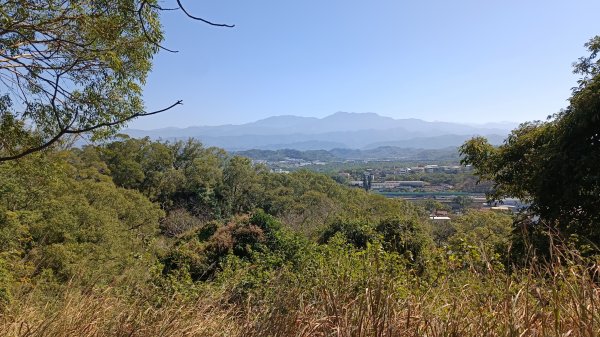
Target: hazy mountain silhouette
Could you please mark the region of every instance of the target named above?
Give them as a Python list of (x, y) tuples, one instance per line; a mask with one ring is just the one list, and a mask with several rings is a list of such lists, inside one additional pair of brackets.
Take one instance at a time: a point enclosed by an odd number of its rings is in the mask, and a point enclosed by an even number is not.
[(435, 149), (451, 146), (457, 146), (474, 135), (481, 135), (490, 138), (493, 143), (499, 143), (516, 124), (503, 122), (477, 125), (443, 122), (430, 122), (412, 118), (408, 119), (396, 119), (372, 113), (356, 113), (338, 112), (323, 118), (291, 116), (275, 116), (249, 123), (237, 125), (205, 126), (198, 126), (183, 128), (166, 128), (151, 130), (126, 129), (125, 133), (133, 137), (146, 137), (169, 140), (195, 138), (210, 146), (216, 146), (231, 150), (262, 149), (287, 149), (310, 150), (341, 148), (373, 148), (383, 146), (397, 146), (407, 148)]

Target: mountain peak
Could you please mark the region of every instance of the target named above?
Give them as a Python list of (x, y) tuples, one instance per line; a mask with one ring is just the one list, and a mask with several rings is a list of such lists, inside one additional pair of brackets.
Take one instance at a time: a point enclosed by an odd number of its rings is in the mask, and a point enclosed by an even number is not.
[(334, 117), (358, 117), (365, 116), (372, 117), (389, 118), (391, 117), (388, 117), (382, 116), (376, 113), (370, 112), (366, 112), (362, 113), (358, 112), (351, 112), (339, 111), (331, 115), (327, 116), (321, 119), (333, 118)]
[(129, 130), (129, 134), (135, 137), (150, 136), (154, 138), (173, 139), (197, 138), (207, 145), (223, 147), (227, 149), (275, 148), (326, 148), (336, 147), (361, 148), (374, 144), (381, 145), (396, 145), (433, 148), (441, 146), (456, 145), (474, 135), (506, 135), (509, 131), (501, 125), (477, 126), (447, 122), (429, 122), (413, 118), (397, 119), (372, 113), (360, 113), (340, 111), (322, 118), (282, 115), (265, 118), (252, 123), (207, 127), (192, 127), (184, 129), (174, 129), (142, 131)]

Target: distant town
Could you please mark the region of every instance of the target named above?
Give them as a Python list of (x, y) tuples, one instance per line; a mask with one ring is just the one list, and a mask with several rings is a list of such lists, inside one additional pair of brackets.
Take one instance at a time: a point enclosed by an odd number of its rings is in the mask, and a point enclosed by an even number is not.
[(390, 198), (400, 198), (423, 205), (430, 213), (430, 219), (434, 221), (444, 221), (449, 220), (450, 216), (461, 214), (468, 209), (475, 209), (483, 211), (495, 211), (515, 213), (527, 205), (517, 199), (504, 199), (500, 201), (489, 202), (485, 195), (493, 189), (492, 182), (480, 181), (473, 175), (473, 168), (469, 165), (461, 165), (457, 162), (418, 162), (414, 160), (409, 163), (399, 159), (354, 160), (350, 159), (334, 161), (328, 160), (309, 160), (301, 158), (284, 157), (273, 160), (263, 159), (253, 159), (254, 165), (266, 165), (271, 172), (284, 174), (303, 169), (326, 173), (341, 184), (361, 189)]

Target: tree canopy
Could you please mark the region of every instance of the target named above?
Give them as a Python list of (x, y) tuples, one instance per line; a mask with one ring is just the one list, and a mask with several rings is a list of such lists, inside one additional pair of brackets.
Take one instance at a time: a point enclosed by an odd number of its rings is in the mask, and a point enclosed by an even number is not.
[(598, 210), (600, 206), (600, 171), (598, 165), (600, 161), (600, 59), (598, 55), (600, 48), (600, 36), (596, 36), (585, 45), (590, 52), (589, 56), (581, 58), (574, 66), (574, 72), (582, 76), (569, 99), (569, 107), (545, 120), (525, 123), (511, 133), (503, 145), (494, 148), (485, 138), (477, 137), (465, 143), (460, 149), (464, 164), (472, 164), (478, 176), (485, 180), (493, 180), (495, 184), (491, 197), (496, 199), (506, 196), (513, 196), (529, 201), (531, 205), (529, 209), (532, 214), (538, 215), (543, 223), (561, 231), (565, 234), (575, 234), (600, 244), (600, 214)]
[[(160, 45), (163, 35), (159, 15), (163, 9), (157, 0), (112, 0), (89, 1), (51, 0), (47, 1), (27, 0), (20, 1), (4, 0), (0, 2), (0, 99), (0, 161), (15, 159), (47, 147), (69, 135), (91, 132), (93, 137), (100, 137), (114, 134), (125, 122), (137, 117), (150, 115), (168, 110), (182, 102), (178, 101), (162, 109), (155, 111), (147, 111), (142, 100), (142, 89), (152, 65), (152, 57), (161, 49), (172, 51)], [(181, 10), (187, 17), (217, 26), (229, 26), (213, 23), (192, 15), (177, 1), (177, 10)]]

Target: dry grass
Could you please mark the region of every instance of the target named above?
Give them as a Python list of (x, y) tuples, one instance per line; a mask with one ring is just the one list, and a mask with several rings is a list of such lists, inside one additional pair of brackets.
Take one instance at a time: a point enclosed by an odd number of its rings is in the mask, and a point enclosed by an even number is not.
[(271, 310), (285, 306), (282, 302), (265, 308), (256, 309), (254, 321), (246, 321), (242, 335), (249, 336), (446, 336), (600, 336), (600, 288), (585, 276), (574, 273), (570, 275), (563, 274), (548, 283), (524, 277), (516, 280), (472, 279), (470, 283), (459, 285), (453, 280), (446, 280), (424, 292), (414, 288), (415, 295), (408, 288), (408, 295), (403, 297), (391, 291), (389, 287), (375, 285), (353, 296), (330, 289), (320, 289), (320, 294), (313, 294), (311, 301), (301, 298), (307, 294), (300, 294), (295, 299), (287, 296), (281, 300), (288, 301), (287, 310)]
[(231, 312), (207, 301), (199, 301), (195, 303), (178, 303), (174, 301), (159, 308), (139, 303), (130, 303), (105, 293), (97, 295), (84, 295), (70, 291), (61, 302), (41, 306), (25, 300), (12, 306), (5, 312), (0, 325), (0, 335), (25, 337), (50, 336), (64, 337), (79, 336), (83, 337), (94, 336), (230, 336), (239, 334), (239, 330), (231, 316)]
[(597, 265), (584, 264), (575, 257), (562, 255), (554, 258), (562, 263), (547, 263), (542, 267), (532, 267), (510, 275), (503, 272), (488, 271), (484, 273), (465, 268), (448, 273), (426, 284), (405, 275), (393, 276), (389, 273), (371, 273), (362, 277), (360, 284), (352, 280), (345, 272), (324, 274), (309, 287), (294, 283), (284, 276), (275, 276), (268, 286), (270, 295), (253, 295), (242, 302), (230, 303), (227, 290), (217, 295), (215, 291), (195, 302), (171, 299), (159, 307), (139, 302), (125, 301), (106, 292), (93, 295), (69, 292), (57, 303), (41, 305), (26, 298), (11, 305), (0, 320), (0, 335), (5, 336), (291, 336), (576, 336), (600, 336), (600, 288), (597, 282)]

